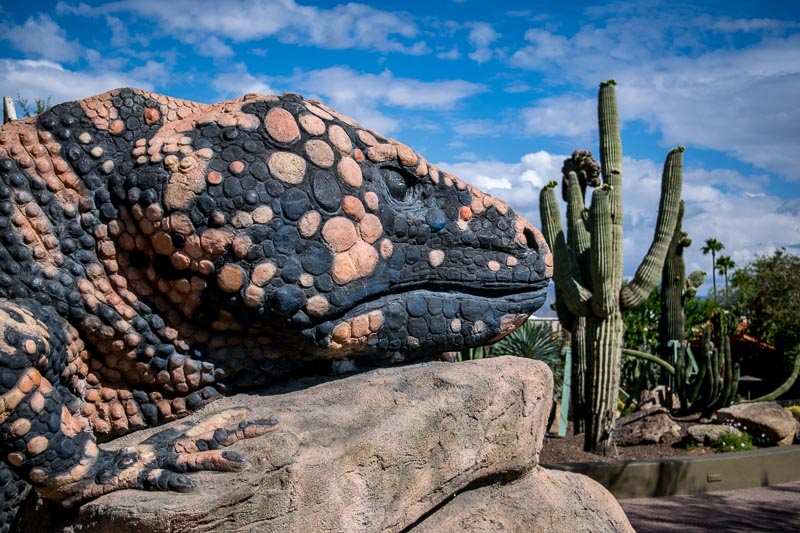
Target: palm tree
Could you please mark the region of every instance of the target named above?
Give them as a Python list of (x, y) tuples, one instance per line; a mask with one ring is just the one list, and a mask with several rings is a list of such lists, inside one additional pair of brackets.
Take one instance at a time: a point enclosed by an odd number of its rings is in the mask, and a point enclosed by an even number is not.
[(705, 256), (710, 252), (712, 256), (712, 269), (713, 295), (715, 302), (717, 297), (716, 288), (716, 268), (717, 264), (716, 259), (716, 252), (720, 251), (725, 248), (723, 244), (715, 238), (711, 237), (705, 241), (705, 245), (700, 249)]
[(716, 265), (718, 269), (718, 272), (724, 276), (725, 284), (725, 294), (726, 304), (729, 304), (729, 294), (728, 285), (729, 277), (728, 275), (730, 270), (732, 270), (736, 267), (736, 263), (728, 256), (722, 255), (716, 260)]

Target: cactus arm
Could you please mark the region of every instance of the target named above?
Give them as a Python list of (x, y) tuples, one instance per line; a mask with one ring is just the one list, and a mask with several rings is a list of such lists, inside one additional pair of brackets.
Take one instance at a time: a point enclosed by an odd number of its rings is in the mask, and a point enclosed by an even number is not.
[[(705, 382), (709, 364), (704, 358), (699, 366), (699, 369), (694, 381), (686, 385), (686, 397), (685, 401), (686, 405), (685, 410), (688, 412), (692, 412), (698, 403), (698, 398), (704, 383)], [(681, 397), (682, 402), (685, 400)]]
[(617, 191), (612, 207), (612, 215), (621, 219), (622, 211), (621, 183), (622, 175), (622, 147), (615, 90), (616, 81), (610, 80), (600, 84), (598, 108), (600, 143), (601, 170), (604, 183), (610, 186)]
[(573, 275), (569, 253), (565, 239), (558, 206), (554, 190), (556, 182), (551, 182), (541, 190), (540, 196), (540, 211), (543, 233), (554, 258), (554, 280), (562, 295), (566, 305), (574, 316), (587, 316), (590, 310), (591, 292), (582, 285)]
[(601, 172), (604, 184), (611, 188), (611, 200), (610, 213), (613, 221), (612, 234), (612, 252), (616, 260), (613, 265), (611, 282), (614, 287), (621, 287), (622, 283), (623, 257), (623, 225), (624, 217), (622, 197), (622, 148), (615, 88), (616, 82), (612, 79), (600, 84), (598, 99), (598, 121), (600, 141)]
[(678, 219), (682, 183), (683, 147), (679, 147), (670, 151), (665, 162), (662, 178), (662, 186), (660, 202), (654, 237), (650, 247), (638, 268), (632, 281), (620, 290), (620, 302), (625, 310), (636, 308), (645, 300), (658, 281), (675, 227)]
[(691, 298), (695, 296), (699, 287), (705, 282), (706, 275), (705, 271), (697, 270), (687, 276), (685, 282), (684, 295), (683, 293), (684, 298)]
[(751, 400), (747, 400), (743, 403), (773, 401), (788, 391), (793, 385), (797, 379), (800, 372), (800, 354), (795, 354), (794, 367), (792, 372), (788, 379), (781, 385), (773, 391), (761, 397)]
[(674, 375), (676, 372), (676, 368), (674, 367), (666, 361), (662, 359), (657, 356), (636, 350), (625, 348), (622, 349), (623, 354), (630, 356), (635, 357), (649, 361), (658, 364), (668, 372)]
[(585, 206), (583, 193), (576, 172), (569, 172), (565, 179), (567, 202), (567, 225), (568, 231), (567, 239), (569, 247), (575, 253), (580, 271), (582, 283), (588, 286), (589, 268), (587, 257), (590, 246), (590, 235), (584, 217)]
[(731, 387), (733, 382), (734, 372), (733, 363), (731, 357), (729, 337), (723, 336), (720, 340), (720, 358), (721, 362), (724, 366), (721, 373), (720, 394), (714, 409), (717, 409), (726, 406), (728, 397), (731, 393)]
[(608, 185), (603, 185), (602, 189), (596, 189), (593, 194), (590, 212), (591, 236), (591, 247), (594, 252), (590, 257), (590, 277), (592, 284), (592, 309), (595, 314), (602, 317), (609, 315), (617, 309), (617, 292), (611, 282), (616, 259), (612, 252), (612, 223), (610, 213), (612, 192)]
[(723, 406), (727, 406), (731, 405), (735, 402), (738, 389), (739, 380), (740, 374), (740, 364), (737, 360), (733, 365), (733, 374), (730, 386), (728, 395)]

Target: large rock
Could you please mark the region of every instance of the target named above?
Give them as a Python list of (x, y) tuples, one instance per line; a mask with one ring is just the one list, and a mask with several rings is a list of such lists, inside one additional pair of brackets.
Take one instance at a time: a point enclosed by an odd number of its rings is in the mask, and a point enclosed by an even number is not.
[(725, 434), (731, 433), (740, 438), (742, 434), (737, 428), (729, 425), (711, 424), (697, 424), (688, 427), (687, 430), (689, 436), (694, 442), (708, 446), (716, 444)]
[(498, 484), (462, 493), (411, 531), (416, 533), (465, 532), (475, 533), (503, 531), (520, 532), (554, 532), (592, 533), (611, 532), (618, 533), (634, 531), (622, 509), (612, 495), (598, 483), (584, 475), (538, 467), (522, 478), (509, 484)]
[[(552, 375), (544, 364), (527, 359), (506, 357), (459, 364), (433, 363), (381, 369), (311, 386), (311, 380), (293, 384), (297, 390), (271, 390), (269, 395), (251, 394), (222, 399), (192, 419), (199, 419), (223, 408), (248, 406), (255, 418), (276, 417), (281, 429), (267, 435), (237, 443), (234, 449), (249, 458), (250, 469), (237, 473), (193, 473), (199, 490), (189, 494), (124, 491), (108, 494), (73, 511), (61, 512), (53, 504), (42, 504), (37, 511), (27, 507), (21, 530), (62, 531), (74, 527), (82, 532), (323, 531), (399, 531), (416, 526), (423, 528), (441, 518), (443, 531), (474, 507), (458, 511), (456, 506), (466, 498), (492, 499), (491, 510), (509, 524), (530, 524), (522, 530), (561, 531), (568, 522), (608, 517), (608, 523), (628, 525), (611, 495), (580, 476), (568, 478), (536, 468), (551, 404)], [(112, 443), (115, 448), (140, 441), (164, 427), (127, 436)], [(166, 426), (181, 429), (183, 420)]]
[(740, 423), (750, 433), (755, 435), (764, 434), (766, 439), (771, 443), (778, 446), (791, 445), (797, 432), (797, 422), (792, 415), (775, 402), (755, 402), (734, 405), (718, 410), (716, 414), (719, 423)]
[(617, 420), (613, 437), (615, 443), (620, 446), (630, 446), (644, 444), (653, 444), (661, 442), (667, 437), (678, 438), (680, 434), (680, 426), (671, 417), (668, 410), (662, 407), (655, 407), (642, 411), (638, 411)]

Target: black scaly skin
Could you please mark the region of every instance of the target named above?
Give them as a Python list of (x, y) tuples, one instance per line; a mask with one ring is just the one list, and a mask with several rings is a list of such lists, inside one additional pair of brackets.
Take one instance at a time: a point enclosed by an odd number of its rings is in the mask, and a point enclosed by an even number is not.
[(35, 118), (11, 123), (0, 129), (0, 433), (2, 437), (0, 480), (4, 495), (0, 524), (10, 524), (16, 504), (31, 485), (43, 495), (69, 506), (121, 488), (186, 491), (194, 486), (185, 471), (241, 469), (243, 458), (224, 448), (243, 438), (255, 437), (277, 428), (275, 420), (248, 421), (245, 409), (222, 413), (180, 432), (165, 431), (132, 448), (107, 453), (97, 442), (187, 415), (223, 394), (263, 386), (291, 376), (329, 370), (333, 361), (347, 359), (370, 365), (408, 360), (489, 342), (513, 330), (543, 303), (551, 269), (551, 257), (541, 234), (504, 204), (432, 165), (405, 146), (369, 130), (317, 102), (288, 94), (280, 97), (256, 95), (214, 105), (196, 104), (134, 89), (120, 89), (84, 100), (61, 104)]

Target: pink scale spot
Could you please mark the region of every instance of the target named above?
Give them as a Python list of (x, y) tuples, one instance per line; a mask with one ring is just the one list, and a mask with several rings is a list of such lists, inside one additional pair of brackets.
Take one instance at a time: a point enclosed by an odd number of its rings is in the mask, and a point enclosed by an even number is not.
[(229, 164), (229, 170), (232, 174), (237, 175), (243, 172), (245, 167), (244, 163), (240, 161), (234, 161)]

